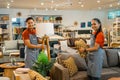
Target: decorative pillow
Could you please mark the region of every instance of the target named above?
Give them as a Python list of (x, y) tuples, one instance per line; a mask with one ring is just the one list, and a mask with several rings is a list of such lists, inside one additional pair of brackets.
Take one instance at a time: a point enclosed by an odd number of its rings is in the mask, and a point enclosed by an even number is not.
[(73, 76), (78, 70), (73, 58), (71, 57), (70, 56), (67, 60), (63, 60), (63, 63), (66, 68), (68, 68), (69, 74), (71, 76)]
[(67, 40), (62, 40), (58, 42), (60, 42), (61, 50), (63, 51), (67, 51), (65, 49), (68, 47), (67, 42)]
[(64, 66), (63, 62), (61, 61), (64, 60), (65, 60), (72, 56), (73, 57), (75, 62), (78, 69), (78, 70), (82, 71), (87, 70), (87, 65), (85, 59), (81, 57), (78, 53), (61, 53), (63, 54), (59, 54), (57, 57), (57, 59), (58, 63)]
[(87, 65), (85, 59), (81, 57), (78, 53), (75, 53), (71, 55), (73, 57), (78, 69), (78, 70), (83, 71), (87, 70)]
[(48, 80), (46, 79), (42, 76), (42, 75), (37, 72), (33, 70), (29, 70), (29, 72), (28, 73), (31, 79), (32, 80)]

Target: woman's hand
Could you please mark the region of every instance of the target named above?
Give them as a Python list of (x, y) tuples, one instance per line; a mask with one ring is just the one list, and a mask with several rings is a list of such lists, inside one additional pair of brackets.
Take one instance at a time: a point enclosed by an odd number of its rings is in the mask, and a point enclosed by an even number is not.
[(81, 48), (83, 47), (79, 48), (79, 52), (85, 52), (85, 48)]
[(44, 49), (45, 49), (45, 46), (43, 44), (39, 44), (35, 46), (37, 47), (35, 48)]

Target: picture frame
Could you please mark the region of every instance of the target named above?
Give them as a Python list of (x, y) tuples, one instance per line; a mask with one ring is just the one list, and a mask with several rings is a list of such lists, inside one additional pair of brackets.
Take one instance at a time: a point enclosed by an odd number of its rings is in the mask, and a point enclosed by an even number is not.
[(87, 23), (87, 27), (91, 27), (91, 21), (88, 21)]
[(85, 28), (86, 27), (86, 23), (85, 22), (81, 22), (80, 25), (81, 28)]

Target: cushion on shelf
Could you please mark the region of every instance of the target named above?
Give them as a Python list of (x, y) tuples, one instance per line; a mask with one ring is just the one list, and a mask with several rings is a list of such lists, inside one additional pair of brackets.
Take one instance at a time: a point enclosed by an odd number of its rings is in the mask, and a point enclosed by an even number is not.
[(75, 63), (73, 58), (71, 57), (67, 58), (69, 59), (63, 60), (64, 67), (65, 66), (67, 69), (68, 67), (69, 75), (72, 76), (78, 71), (78, 69)]

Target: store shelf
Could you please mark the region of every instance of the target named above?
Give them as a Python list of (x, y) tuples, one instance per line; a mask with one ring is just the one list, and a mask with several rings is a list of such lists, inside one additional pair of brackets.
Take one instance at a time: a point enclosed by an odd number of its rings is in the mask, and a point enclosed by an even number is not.
[(120, 21), (116, 21), (113, 23), (112, 32), (112, 43), (115, 42), (120, 42)]

